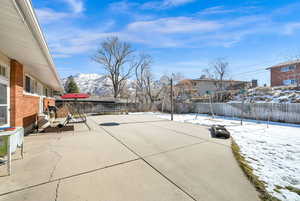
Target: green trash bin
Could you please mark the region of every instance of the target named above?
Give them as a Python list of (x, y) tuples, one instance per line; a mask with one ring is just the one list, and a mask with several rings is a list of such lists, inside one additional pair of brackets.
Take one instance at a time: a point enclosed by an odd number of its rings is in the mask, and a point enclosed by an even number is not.
[(7, 155), (8, 151), (7, 149), (8, 137), (10, 136), (1, 136), (0, 139), (0, 157), (5, 157), (3, 156)]

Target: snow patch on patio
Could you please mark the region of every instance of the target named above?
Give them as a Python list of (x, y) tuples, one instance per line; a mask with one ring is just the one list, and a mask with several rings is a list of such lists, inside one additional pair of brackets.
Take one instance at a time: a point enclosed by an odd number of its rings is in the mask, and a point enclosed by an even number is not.
[[(227, 125), (225, 126), (230, 132), (233, 138), (239, 146), (243, 155), (254, 170), (254, 172), (260, 179), (266, 183), (267, 191), (274, 196), (281, 200), (292, 201), (300, 201), (300, 196), (297, 194), (286, 189), (285, 187), (290, 186), (300, 189), (300, 125), (271, 122), (268, 126), (265, 121), (245, 120), (241, 126), (240, 119), (236, 119), (218, 116), (214, 118), (206, 115), (186, 114), (174, 114), (174, 121), (184, 122), (208, 126), (215, 124)], [(143, 114), (154, 115), (160, 118), (166, 119), (170, 119), (170, 114), (156, 113), (132, 113), (135, 114)], [(278, 186), (283, 187), (281, 190)]]

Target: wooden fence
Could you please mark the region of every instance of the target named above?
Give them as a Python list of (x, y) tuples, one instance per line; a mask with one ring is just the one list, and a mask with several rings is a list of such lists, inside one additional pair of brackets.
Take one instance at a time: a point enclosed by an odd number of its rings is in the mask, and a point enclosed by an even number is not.
[(63, 101), (59, 100), (61, 101), (56, 101), (56, 105), (59, 109), (64, 107), (64, 105), (68, 105), (75, 109), (77, 111), (84, 113), (97, 113), (101, 114), (108, 113), (118, 113), (133, 112), (138, 111), (137, 106), (137, 104), (131, 103), (118, 103), (114, 102), (94, 101), (79, 101), (81, 100), (73, 101)]
[[(289, 104), (277, 103), (245, 103), (244, 105), (241, 103), (211, 103), (213, 104), (205, 103), (175, 103), (174, 109), (175, 113), (196, 113), (209, 114), (213, 113), (215, 115), (234, 117), (241, 118), (241, 117), (251, 119), (268, 121), (267, 120), (280, 122), (295, 123), (300, 124), (300, 104), (298, 103)], [(145, 109), (146, 107), (140, 104), (130, 103), (98, 102), (100, 101), (67, 101), (70, 104), (78, 110), (85, 113), (112, 113), (127, 112), (150, 111)], [(165, 105), (163, 109), (161, 108), (162, 104), (158, 103), (151, 109), (157, 111), (170, 112), (170, 104)], [(56, 105), (60, 108), (66, 101), (56, 101)]]
[(213, 104), (205, 103), (194, 103), (193, 112), (208, 114), (212, 113), (215, 115), (235, 117), (242, 118), (240, 117), (251, 119), (262, 120), (266, 120), (291, 123), (300, 123), (300, 104), (296, 103), (291, 104), (273, 103), (244, 103), (246, 104), (238, 103), (211, 103)]

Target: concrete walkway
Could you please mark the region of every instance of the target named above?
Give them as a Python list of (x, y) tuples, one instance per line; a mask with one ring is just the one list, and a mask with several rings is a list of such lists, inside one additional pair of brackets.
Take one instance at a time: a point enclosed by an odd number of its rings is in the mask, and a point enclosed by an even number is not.
[[(93, 116), (88, 119), (92, 128), (90, 132), (81, 124), (76, 124), (76, 132), (67, 132), (60, 134), (47, 134), (25, 137), (25, 158), (19, 161), (17, 153), (14, 157), (12, 176), (0, 176), (0, 200), (65, 201), (179, 201), (191, 200), (216, 201), (252, 201), (259, 200), (255, 190), (243, 174), (232, 154), (230, 147), (230, 141), (211, 138), (208, 128), (195, 125), (175, 122), (159, 119), (149, 115), (107, 115), (103, 116)], [(5, 168), (0, 166), (0, 175), (5, 173)]]

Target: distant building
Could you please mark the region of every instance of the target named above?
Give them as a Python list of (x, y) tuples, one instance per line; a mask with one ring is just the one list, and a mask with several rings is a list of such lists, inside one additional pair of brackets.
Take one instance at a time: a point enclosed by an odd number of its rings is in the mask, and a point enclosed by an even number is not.
[(254, 88), (258, 86), (258, 80), (254, 79), (251, 81), (251, 87)]
[(201, 96), (209, 93), (213, 93), (217, 91), (232, 90), (247, 88), (251, 87), (251, 82), (245, 81), (230, 80), (226, 80), (220, 81), (221, 80), (209, 79), (205, 78), (203, 79), (190, 79), (184, 80), (178, 83), (176, 87), (182, 87), (184, 86), (186, 90), (188, 90), (192, 97), (193, 96)]
[(295, 85), (300, 84), (300, 60), (294, 60), (296, 61), (291, 61), (278, 64), (267, 68), (267, 70), (270, 70), (270, 76), (271, 86), (281, 86), (285, 85), (286, 86), (291, 85)]

